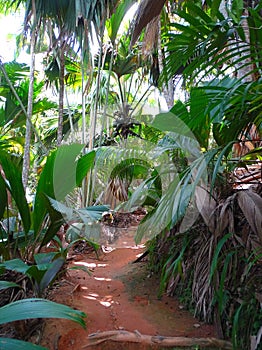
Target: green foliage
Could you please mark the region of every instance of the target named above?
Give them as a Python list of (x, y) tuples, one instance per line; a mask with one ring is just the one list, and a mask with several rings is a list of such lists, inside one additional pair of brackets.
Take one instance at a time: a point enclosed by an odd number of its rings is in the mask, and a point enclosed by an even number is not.
[(49, 198), (50, 203), (53, 208), (58, 212), (62, 214), (66, 222), (77, 222), (81, 221), (85, 224), (90, 224), (90, 223), (98, 220), (101, 219), (103, 213), (109, 210), (109, 207), (105, 205), (96, 206), (92, 206), (78, 209), (73, 209), (75, 208), (68, 207), (62, 203), (51, 198)]
[(19, 340), (8, 338), (0, 338), (0, 345), (6, 350), (13, 350), (14, 348), (18, 350), (46, 350), (48, 349), (41, 346), (33, 344)]
[(79, 158), (77, 162), (76, 175), (76, 184), (79, 188), (80, 187), (84, 178), (89, 171), (89, 170), (93, 168), (95, 157), (96, 154), (94, 150), (92, 151), (90, 151)]
[(65, 318), (69, 320), (79, 323), (82, 327), (86, 327), (83, 319), (85, 315), (82, 311), (74, 310), (67, 306), (59, 304), (44, 299), (34, 298), (30, 299), (19, 300), (10, 304), (1, 307), (0, 324), (21, 320), (33, 318)]
[(183, 260), (185, 252), (187, 249), (190, 242), (189, 238), (190, 237), (186, 234), (183, 239), (183, 243), (182, 248), (180, 252), (175, 253), (176, 247), (176, 242), (175, 238), (172, 242), (172, 245), (169, 253), (169, 257), (167, 257), (164, 265), (162, 270), (160, 287), (159, 294), (161, 296), (165, 290), (168, 280), (175, 278), (176, 275), (181, 275), (179, 276), (183, 279), (184, 278), (183, 273)]
[(0, 308), (0, 324), (17, 321), (20, 320), (36, 318), (65, 318), (72, 321), (76, 322), (85, 328), (85, 323), (83, 319), (87, 316), (84, 313), (64, 305), (55, 303), (44, 299), (38, 298), (33, 298), (29, 299), (25, 299), (10, 303)]
[(210, 269), (210, 273), (209, 280), (211, 281), (213, 277), (215, 272), (217, 269), (218, 262), (218, 258), (222, 248), (225, 243), (232, 235), (233, 234), (227, 234), (218, 242), (214, 254), (213, 252), (213, 257)]
[[(250, 58), (255, 64), (247, 74), (256, 73), (260, 75), (259, 70), (260, 54), (257, 48), (262, 46), (259, 35), (259, 18), (261, 23), (260, 5), (253, 9), (249, 9), (251, 14), (248, 19), (250, 25), (249, 29), (252, 39), (256, 38), (257, 42), (253, 40), (250, 46), (247, 35), (244, 31), (242, 23), (243, 1), (234, 1), (228, 17), (220, 12), (220, 1), (207, 2), (211, 12), (206, 11), (196, 4), (185, 2), (183, 9), (179, 9), (176, 14), (180, 20), (172, 24), (169, 41), (167, 49), (169, 53), (165, 70), (165, 74), (169, 77), (178, 74), (182, 74), (190, 83), (198, 81), (204, 81), (208, 75), (211, 79), (215, 76), (220, 77), (228, 75), (229, 66), (234, 73), (238, 70), (246, 68), (248, 64), (246, 59)], [(236, 36), (240, 39), (238, 45), (233, 44)], [(254, 44), (254, 49), (249, 50)], [(181, 19), (184, 21), (181, 25)]]
[(0, 290), (3, 290), (4, 289), (17, 287), (19, 288), (21, 287), (17, 284), (13, 282), (4, 281), (0, 281)]
[(150, 165), (148, 162), (144, 161), (141, 159), (130, 158), (120, 162), (113, 170), (110, 175), (111, 180), (118, 178), (123, 180), (124, 179), (130, 183), (134, 179), (143, 178), (147, 177), (148, 173), (149, 168), (150, 170)]
[(48, 286), (53, 282), (61, 268), (65, 264), (65, 259), (62, 257), (56, 257), (56, 253), (43, 253), (34, 255), (34, 259), (37, 264), (29, 265), (25, 263), (20, 259), (7, 260), (0, 265), (8, 270), (19, 272), (25, 274), (31, 280), (34, 293), (35, 296), (40, 297)]
[[(243, 300), (236, 310), (234, 314), (233, 321), (232, 333), (233, 347), (234, 350), (241, 349), (248, 349), (250, 345), (249, 344), (250, 339), (249, 338), (250, 335), (256, 336), (257, 335), (262, 322), (262, 313), (261, 308), (258, 301), (253, 296), (245, 300)], [(256, 342), (257, 349), (259, 349), (259, 344)], [(249, 320), (249, 322), (246, 321)], [(256, 340), (259, 341), (259, 339)]]
[[(43, 318), (61, 318), (76, 322), (85, 328), (85, 323), (84, 319), (86, 316), (86, 314), (80, 311), (71, 308), (65, 305), (60, 304), (43, 299), (37, 298), (32, 298), (30, 299), (25, 299), (16, 301), (1, 307), (0, 310), (0, 324), (4, 324), (10, 322), (32, 319)], [(14, 348), (24, 350), (46, 350), (46, 348), (39, 346), (20, 340), (9, 338), (0, 337), (0, 347), (6, 349), (10, 349), (10, 350)], [(6, 287), (10, 287), (7, 284)]]
[[(4, 171), (5, 178), (8, 182), (5, 181), (1, 174), (2, 180), (2, 185), (6, 184), (5, 185), (7, 191), (8, 190), (12, 196), (15, 202), (21, 217), (23, 223), (24, 229), (26, 233), (29, 231), (31, 223), (30, 212), (29, 207), (26, 200), (25, 193), (22, 182), (22, 177), (21, 168), (19, 168), (7, 153), (1, 153), (1, 165)], [(8, 197), (4, 196), (5, 200), (4, 205), (7, 206), (7, 198)], [(2, 188), (2, 192), (5, 190)], [(3, 206), (2, 209), (3, 212)]]
[[(258, 334), (257, 324), (261, 314), (255, 292), (260, 290), (259, 254), (255, 247), (261, 246), (261, 199), (259, 190), (234, 192), (226, 177), (231, 175), (235, 165), (231, 166), (228, 174), (227, 159), (231, 157), (232, 147), (237, 140), (244, 136), (250, 125), (255, 125), (260, 133), (262, 120), (261, 115), (261, 4), (254, 8), (248, 8), (243, 18), (243, 1), (233, 1), (228, 14), (219, 12), (221, 1), (206, 1), (206, 7), (202, 8), (199, 2), (184, 2), (179, 9), (175, 11), (174, 23), (170, 25), (170, 32), (164, 39), (164, 47), (166, 51), (166, 60), (161, 82), (182, 75), (188, 98), (184, 102), (177, 101), (169, 114), (155, 116), (152, 125), (163, 132), (170, 132), (171, 142), (158, 145), (158, 151), (170, 152), (180, 148), (187, 160), (184, 169), (176, 175), (161, 194), (152, 210), (140, 223), (136, 238), (138, 242), (143, 237), (155, 237), (154, 245), (151, 249), (153, 266), (159, 266), (162, 273), (161, 291), (166, 289), (169, 294), (181, 293), (189, 284), (196, 316), (211, 323), (215, 316), (218, 326), (227, 338), (232, 336), (235, 349), (250, 349), (250, 336)], [(245, 157), (251, 160), (260, 159), (260, 149), (256, 149)], [(186, 231), (181, 229), (187, 224), (190, 242), (182, 240)], [(199, 187), (206, 190), (206, 197), (201, 199), (198, 193)], [(143, 187), (150, 182), (146, 179), (139, 189), (144, 197)], [(139, 192), (134, 192), (135, 202), (139, 204)], [(251, 326), (244, 329), (244, 323)], [(202, 219), (197, 221), (198, 213)], [(202, 200), (201, 207), (198, 200)], [(244, 257), (249, 257), (247, 262)]]
[(113, 44), (115, 43), (117, 36), (119, 32), (119, 29), (125, 15), (130, 8), (135, 2), (134, 0), (130, 0), (126, 1), (120, 2), (116, 9), (112, 15), (106, 22), (106, 26), (109, 38)]
[[(66, 145), (52, 152), (47, 159), (43, 170), (39, 179), (36, 191), (34, 210), (34, 229), (36, 235), (41, 229), (42, 222), (47, 212), (44, 201), (43, 193), (47, 196), (61, 200), (76, 186), (76, 159), (83, 147), (82, 145), (76, 144), (68, 146)], [(68, 170), (65, 177), (64, 172), (65, 166), (68, 166)], [(63, 181), (60, 180), (62, 176)]]
[[(0, 76), (2, 76), (0, 87), (0, 95), (3, 99), (4, 103), (0, 110), (0, 126), (5, 133), (15, 130), (13, 138), (24, 137), (24, 131), (23, 129), (25, 125), (26, 119), (24, 111), (26, 110), (25, 106), (27, 105), (29, 82), (29, 68), (27, 65), (18, 63), (14, 61), (0, 65)], [(43, 81), (38, 82), (34, 81), (33, 108), (32, 112), (34, 116), (47, 111), (51, 110), (56, 107), (55, 103), (45, 98), (40, 97), (43, 90), (44, 85)]]
[[(6, 232), (1, 225), (1, 240), (0, 248), (4, 257), (7, 259), (11, 257), (13, 253), (8, 254), (8, 250), (13, 249), (29, 253), (30, 249), (40, 242), (40, 248), (49, 242), (58, 231), (65, 219), (61, 213), (53, 208), (49, 201), (48, 197), (63, 200), (73, 189), (79, 185), (89, 170), (93, 167), (95, 155), (93, 151), (81, 156), (82, 145), (76, 144), (68, 146), (62, 146), (57, 150), (53, 151), (46, 159), (46, 163), (39, 178), (36, 191), (32, 213), (27, 202), (21, 178), (21, 168), (17, 165), (15, 160), (6, 152), (1, 151), (1, 163), (4, 173), (0, 175), (0, 193), (2, 193), (0, 209), (1, 219), (6, 219), (9, 224), (10, 220), (10, 214), (8, 210), (8, 200), (7, 191), (9, 191), (16, 206), (18, 223), (18, 215), (22, 221), (22, 227), (18, 231), (15, 225), (13, 231)], [(50, 220), (46, 226), (46, 219), (49, 215)], [(65, 167), (68, 168), (65, 174)]]

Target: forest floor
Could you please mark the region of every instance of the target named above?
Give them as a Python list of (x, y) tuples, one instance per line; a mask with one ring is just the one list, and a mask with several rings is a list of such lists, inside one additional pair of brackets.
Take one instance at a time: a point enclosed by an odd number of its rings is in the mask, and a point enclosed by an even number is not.
[(68, 270), (51, 291), (49, 298), (54, 301), (65, 304), (82, 311), (87, 314), (85, 330), (73, 322), (57, 319), (48, 320), (45, 324), (41, 344), (51, 350), (68, 350), (93, 349), (97, 350), (146, 349), (152, 349), (156, 347), (138, 343), (115, 342), (111, 340), (97, 344), (93, 344), (92, 334), (103, 334), (107, 331), (131, 331), (139, 337), (143, 335), (175, 337), (188, 337), (205, 338), (216, 337), (214, 327), (200, 322), (184, 309), (179, 300), (165, 295), (158, 299), (159, 283), (159, 277), (149, 272), (146, 261), (134, 262), (145, 250), (145, 246), (135, 246), (132, 229), (128, 228), (125, 232), (118, 243), (107, 247), (108, 250), (101, 251), (98, 256), (90, 248), (79, 246), (70, 253), (68, 267), (84, 265), (92, 272), (91, 276), (82, 270)]

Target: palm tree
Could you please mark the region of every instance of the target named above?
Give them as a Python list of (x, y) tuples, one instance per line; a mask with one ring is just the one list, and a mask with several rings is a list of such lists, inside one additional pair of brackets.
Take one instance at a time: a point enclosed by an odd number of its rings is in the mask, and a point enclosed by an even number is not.
[[(9, 8), (15, 6), (19, 7), (24, 5), (26, 9), (24, 23), (27, 30), (31, 27), (31, 39), (31, 88), (33, 85), (35, 45), (37, 41), (42, 40), (45, 33), (44, 29), (47, 28), (50, 41), (50, 49), (55, 53), (57, 61), (59, 65), (60, 78), (59, 101), (59, 111), (57, 135), (57, 144), (60, 145), (63, 135), (63, 120), (64, 98), (65, 57), (66, 52), (78, 41), (84, 56), (86, 53), (87, 43), (92, 32), (92, 24), (98, 34), (101, 34), (108, 13), (112, 13), (117, 1), (97, 1), (95, 4), (91, 1), (76, 0), (68, 5), (68, 1), (43, 1), (37, 2), (29, 0), (27, 1), (17, 0), (1, 4), (5, 8)], [(23, 179), (25, 187), (27, 182), (29, 167), (29, 162), (30, 138), (31, 134), (30, 127), (30, 122), (28, 122), (27, 129), (27, 140), (25, 148)], [(29, 120), (31, 117), (32, 97), (33, 89), (29, 90), (28, 108)], [(48, 31), (51, 27), (56, 28), (58, 34), (56, 38), (54, 35), (54, 30)]]

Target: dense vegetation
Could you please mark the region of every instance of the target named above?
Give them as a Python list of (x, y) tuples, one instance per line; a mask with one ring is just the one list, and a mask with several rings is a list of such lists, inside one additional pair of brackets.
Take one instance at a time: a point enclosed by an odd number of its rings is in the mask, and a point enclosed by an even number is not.
[[(148, 239), (149, 267), (161, 275), (159, 295), (166, 291), (171, 295), (177, 295), (199, 319), (215, 324), (220, 338), (231, 339), (234, 349), (261, 349), (262, 251), (262, 191), (261, 184), (262, 80), (261, 76), (262, 62), (262, 4), (258, 1), (164, 1), (144, 0), (139, 3), (135, 18), (129, 24), (125, 16), (136, 1), (90, 1), (86, 0), (64, 1), (0, 1), (1, 13), (24, 11), (24, 31), (17, 39), (18, 49), (28, 47), (31, 59), (30, 66), (16, 62), (0, 62), (0, 197), (0, 221), (1, 295), (0, 324), (25, 319), (24, 310), (35, 305), (34, 317), (46, 317), (51, 312), (45, 292), (63, 269), (69, 247), (78, 240), (85, 240), (97, 250), (96, 232), (92, 232), (93, 223), (101, 219), (103, 212), (111, 210), (131, 211), (138, 207), (146, 208), (147, 213), (138, 228), (135, 240)], [(53, 317), (66, 317), (84, 325), (83, 313), (52, 304)], [(0, 342), (7, 349), (17, 346), (19, 340), (0, 338)], [(56, 250), (48, 254), (45, 248), (51, 242), (56, 242)], [(35, 61), (42, 60), (43, 72), (36, 72)], [(65, 249), (63, 239), (71, 243)]]

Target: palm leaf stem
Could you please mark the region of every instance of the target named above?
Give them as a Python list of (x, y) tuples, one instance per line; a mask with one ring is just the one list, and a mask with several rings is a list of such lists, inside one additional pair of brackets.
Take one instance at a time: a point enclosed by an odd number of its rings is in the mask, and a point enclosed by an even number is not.
[(149, 85), (149, 86), (145, 91), (136, 104), (132, 111), (131, 110), (130, 117), (131, 117), (139, 105), (144, 99), (147, 93), (150, 93), (150, 89), (152, 86), (152, 84)]
[[(111, 54), (109, 67), (107, 84), (106, 89), (106, 95), (105, 104), (102, 116), (102, 124), (99, 141), (99, 145), (101, 148), (102, 140), (103, 130), (104, 130), (106, 118), (107, 112), (108, 103), (110, 86), (110, 79), (111, 77), (113, 64), (114, 58), (115, 43), (114, 41), (112, 48)], [(106, 53), (105, 56), (106, 58)]]

